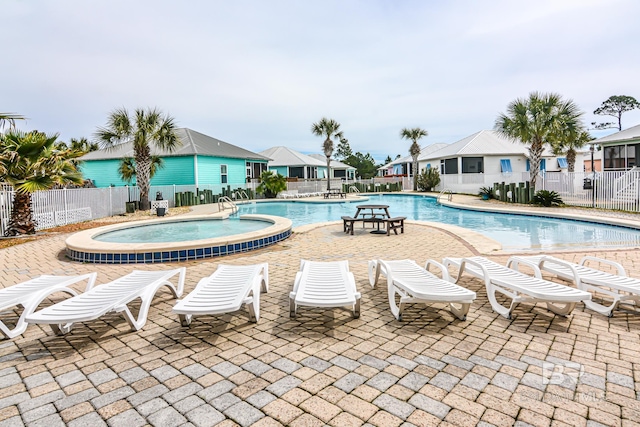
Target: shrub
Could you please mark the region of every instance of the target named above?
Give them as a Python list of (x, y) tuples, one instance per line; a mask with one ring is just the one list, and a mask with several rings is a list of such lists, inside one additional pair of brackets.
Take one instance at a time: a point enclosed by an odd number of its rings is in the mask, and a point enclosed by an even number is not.
[(266, 171), (261, 174), (260, 179), (260, 183), (256, 190), (259, 194), (264, 194), (266, 198), (275, 198), (279, 192), (286, 190), (287, 186), (285, 177), (279, 174), (272, 171)]
[(484, 198), (482, 199), (492, 199), (494, 196), (492, 187), (488, 187), (484, 186), (486, 187), (480, 187), (478, 195), (482, 197)]
[(439, 184), (441, 180), (439, 172), (436, 168), (428, 168), (419, 175), (417, 180), (418, 190), (423, 192), (430, 191)]
[(559, 195), (554, 191), (543, 190), (539, 190), (534, 196), (532, 202), (533, 204), (540, 205), (545, 207), (558, 206), (563, 205), (563, 202)]

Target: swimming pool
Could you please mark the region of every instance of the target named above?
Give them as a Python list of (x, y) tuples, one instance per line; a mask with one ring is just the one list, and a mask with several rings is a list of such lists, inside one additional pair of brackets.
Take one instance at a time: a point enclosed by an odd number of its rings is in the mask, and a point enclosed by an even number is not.
[(260, 230), (272, 225), (264, 221), (231, 219), (224, 220), (216, 219), (193, 221), (176, 221), (134, 226), (96, 235), (92, 239), (102, 242), (125, 243), (145, 243), (178, 242), (223, 237)]
[[(504, 250), (548, 250), (640, 246), (640, 231), (624, 227), (599, 224), (583, 221), (557, 219), (535, 216), (481, 212), (452, 208), (437, 204), (435, 198), (426, 196), (398, 195), (370, 195), (368, 203), (383, 204), (388, 205), (391, 216), (405, 216), (409, 219), (436, 222), (458, 226), (476, 231), (501, 243)], [(313, 223), (339, 220), (342, 215), (353, 215), (356, 210), (355, 206), (364, 202), (338, 203), (308, 203), (297, 201), (293, 202), (256, 203), (240, 206), (240, 214), (254, 213), (280, 216), (291, 219), (294, 227)]]

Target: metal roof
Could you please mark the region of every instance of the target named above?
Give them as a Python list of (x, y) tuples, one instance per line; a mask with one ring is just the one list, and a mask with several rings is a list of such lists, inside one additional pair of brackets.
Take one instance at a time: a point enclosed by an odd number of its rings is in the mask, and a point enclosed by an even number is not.
[(260, 154), (271, 159), (269, 162), (269, 167), (284, 166), (326, 166), (326, 162), (318, 160), (310, 156), (303, 154), (284, 146), (276, 146), (260, 152)]
[[(432, 152), (420, 160), (428, 160), (464, 156), (508, 155), (528, 155), (528, 146), (516, 140), (511, 139), (504, 136), (498, 132), (491, 130), (482, 130), (462, 139), (458, 141), (447, 145), (439, 150)], [(544, 156), (553, 156), (550, 150), (545, 147)]]
[[(429, 158), (428, 156), (432, 153), (443, 148), (449, 144), (446, 143), (434, 143), (422, 147), (420, 153), (418, 157), (418, 162)], [(382, 167), (387, 167), (398, 164), (407, 163), (412, 163), (413, 161), (412, 157), (409, 155), (399, 158)]]
[[(331, 159), (330, 163), (330, 167), (333, 169), (351, 169), (356, 170), (356, 168), (354, 167), (339, 161)], [(326, 156), (322, 154), (310, 154), (309, 156), (318, 160), (322, 161), (325, 166), (326, 166)]]
[[(175, 130), (178, 137), (182, 142), (182, 145), (172, 152), (158, 149), (154, 144), (151, 144), (151, 154), (164, 157), (181, 156), (191, 156), (195, 155), (210, 156), (226, 158), (237, 158), (251, 160), (258, 160), (267, 161), (270, 159), (264, 156), (195, 131), (188, 128), (179, 128)], [(80, 160), (95, 160), (118, 159), (125, 157), (133, 157), (133, 142), (126, 142), (108, 149), (103, 149), (89, 153), (80, 158)]]
[(593, 143), (597, 144), (606, 143), (621, 142), (640, 139), (640, 124), (632, 127), (595, 140)]

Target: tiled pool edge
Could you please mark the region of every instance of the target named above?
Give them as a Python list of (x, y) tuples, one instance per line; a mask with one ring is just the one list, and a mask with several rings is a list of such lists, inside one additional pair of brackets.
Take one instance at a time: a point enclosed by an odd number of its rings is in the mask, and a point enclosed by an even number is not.
[(177, 262), (204, 259), (256, 250), (275, 244), (291, 236), (292, 230), (291, 221), (285, 218), (267, 215), (242, 215), (243, 219), (263, 220), (273, 224), (262, 230), (220, 238), (207, 239), (184, 242), (159, 244), (117, 244), (98, 242), (90, 237), (100, 233), (106, 228), (122, 228), (128, 225), (109, 226), (85, 231), (72, 235), (66, 242), (66, 255), (70, 260), (86, 263), (109, 264), (131, 264)]

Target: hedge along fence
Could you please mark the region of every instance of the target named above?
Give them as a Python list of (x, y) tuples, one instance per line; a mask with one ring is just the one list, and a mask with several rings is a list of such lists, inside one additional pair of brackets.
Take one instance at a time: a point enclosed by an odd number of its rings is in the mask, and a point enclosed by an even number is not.
[(233, 200), (241, 200), (243, 197), (234, 197), (234, 195), (243, 193), (247, 195), (249, 199), (255, 199), (255, 194), (253, 190), (243, 188), (231, 189), (229, 185), (227, 188), (223, 188), (220, 194), (214, 194), (212, 190), (202, 190), (197, 192), (197, 193), (189, 191), (175, 193), (174, 198), (176, 207), (185, 206), (192, 206), (196, 205), (217, 203), (220, 198), (224, 196), (231, 198)]
[(529, 181), (524, 182), (505, 184), (505, 182), (493, 184), (493, 193), (495, 198), (503, 202), (507, 202), (525, 204), (529, 204), (533, 199), (535, 191), (530, 185)]
[(361, 192), (393, 192), (402, 191), (402, 181), (386, 183), (364, 183), (360, 182), (350, 183), (346, 183), (342, 184), (342, 191), (348, 193), (351, 186), (355, 187)]

